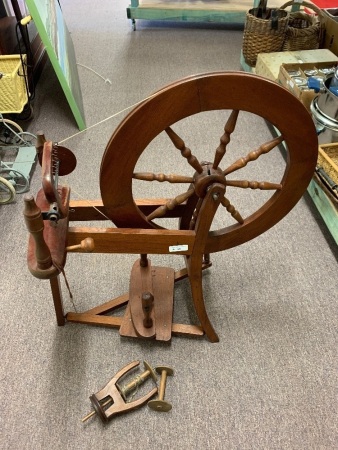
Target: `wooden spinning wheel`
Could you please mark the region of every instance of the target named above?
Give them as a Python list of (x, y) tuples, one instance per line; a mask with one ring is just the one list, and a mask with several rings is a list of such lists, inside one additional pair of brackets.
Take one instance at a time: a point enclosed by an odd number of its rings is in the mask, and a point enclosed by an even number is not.
[[(262, 208), (242, 223), (238, 216), (239, 225), (210, 233), (206, 243), (206, 252), (217, 252), (243, 243), (262, 233), (275, 224), (289, 212), (302, 196), (312, 176), (317, 152), (317, 138), (309, 116), (300, 103), (273, 82), (241, 72), (214, 73), (190, 77), (170, 85), (143, 103), (130, 113), (114, 133), (107, 147), (102, 161), (100, 178), (101, 194), (106, 212), (118, 227), (155, 228), (156, 226), (145, 217), (135, 203), (132, 196), (131, 181), (134, 176), (134, 166), (148, 144), (161, 132), (165, 129), (175, 146), (179, 148), (196, 173), (194, 178), (183, 181), (194, 184), (194, 192), (202, 196), (206, 189), (214, 183), (220, 183), (226, 186), (230, 184), (226, 179), (227, 175), (239, 169), (284, 141), (288, 149), (288, 159), (284, 176), (279, 185), (266, 182), (258, 185), (258, 189), (273, 189), (277, 192)], [(183, 142), (170, 127), (180, 120), (203, 111), (218, 110), (233, 109), (213, 161), (207, 165), (201, 165), (190, 153)], [(282, 136), (262, 145), (223, 171), (219, 167), (231, 134), (235, 127), (238, 114), (241, 110), (254, 113), (264, 118), (279, 129)], [(185, 212), (181, 227), (185, 227), (190, 213)], [(187, 203), (191, 210), (196, 202), (196, 197)]]
[[(289, 92), (275, 83), (259, 77), (241, 72), (220, 72), (192, 76), (167, 86), (140, 104), (123, 120), (108, 143), (101, 163), (100, 180), (102, 203), (95, 206), (119, 228), (98, 229), (69, 227), (68, 220), (86, 220), (101, 219), (80, 202), (71, 202), (72, 214), (62, 214), (58, 232), (45, 221), (44, 235), (37, 233), (37, 226), (32, 224), (31, 217), (38, 215), (32, 198), (26, 199), (26, 222), (32, 234), (29, 251), (29, 266), (32, 273), (39, 278), (50, 278), (59, 325), (64, 323), (61, 295), (58, 285), (55, 281), (64, 265), (66, 252), (84, 250), (109, 253), (139, 253), (142, 257), (133, 265), (129, 293), (84, 313), (67, 313), (66, 319), (73, 322), (120, 327), (121, 335), (169, 340), (172, 333), (195, 335), (205, 334), (214, 343), (218, 337), (209, 320), (204, 302), (202, 288), (202, 270), (210, 265), (209, 254), (240, 245), (266, 231), (284, 217), (296, 204), (309, 184), (317, 161), (317, 137), (312, 119), (302, 104)], [(212, 161), (199, 161), (174, 130), (176, 122), (199, 113), (216, 110), (229, 110), (230, 114)], [(223, 166), (223, 158), (242, 111), (253, 113), (263, 118), (279, 130), (279, 136), (252, 149), (228, 165)], [(144, 150), (163, 130), (177, 150), (178, 158), (183, 157), (192, 172), (190, 176), (136, 171), (135, 167)], [(283, 142), (287, 152), (285, 169), (280, 181), (262, 180), (258, 181), (236, 178), (242, 168), (273, 150)], [(194, 305), (200, 325), (167, 324), (172, 321), (174, 281), (189, 277)], [(183, 192), (173, 198), (154, 201), (148, 199), (134, 200), (132, 184), (133, 179), (184, 184)], [(269, 190), (273, 193), (266, 202), (247, 217), (241, 215), (226, 192), (228, 188)], [(152, 253), (185, 255), (186, 269), (176, 272), (168, 268), (152, 267), (147, 256)], [(232, 225), (210, 231), (211, 224), (219, 206), (225, 208), (235, 221)], [(166, 230), (152, 220), (177, 216), (179, 220), (178, 230)], [(37, 197), (37, 208), (43, 211), (48, 205), (48, 190), (63, 192), (60, 188), (45, 189)], [(37, 249), (44, 246), (44, 257), (50, 252), (51, 267), (39, 269)], [(123, 304), (128, 304), (124, 318), (104, 315)], [(51, 159), (50, 143), (45, 143), (42, 158)], [(61, 205), (66, 204), (70, 193), (64, 192), (64, 201), (55, 201)], [(55, 242), (62, 240), (61, 251), (55, 252)], [(88, 247), (82, 243), (85, 238), (91, 242)], [(45, 170), (54, 164), (44, 162)]]

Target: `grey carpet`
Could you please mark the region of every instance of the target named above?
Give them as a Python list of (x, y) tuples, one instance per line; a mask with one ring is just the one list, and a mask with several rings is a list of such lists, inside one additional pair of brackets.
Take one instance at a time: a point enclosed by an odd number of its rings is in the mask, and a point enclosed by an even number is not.
[[(171, 345), (121, 338), (116, 330), (69, 324), (57, 327), (48, 283), (32, 278), (26, 266), (27, 234), (22, 216), (23, 200), (20, 195), (16, 203), (0, 207), (1, 233), (1, 426), (0, 449), (186, 449), (211, 450), (232, 449), (337, 449), (337, 249), (306, 193), (289, 215), (271, 230), (252, 241), (231, 250), (212, 255), (213, 267), (204, 274), (204, 289), (209, 316), (220, 337), (220, 343), (212, 344), (205, 339), (173, 338)], [(138, 102), (167, 83), (191, 74), (219, 70), (240, 70), (241, 27), (158, 23), (137, 21), (137, 31), (133, 32), (125, 14), (126, 1), (102, 1), (93, 6), (92, 1), (61, 1), (65, 19), (72, 36), (78, 61), (113, 81), (111, 86), (86, 68), (78, 67), (88, 127)], [(146, 360), (153, 365), (167, 365), (174, 368), (176, 374), (167, 381), (166, 398), (174, 406), (169, 413), (156, 413), (146, 407), (115, 419), (105, 427), (96, 417), (83, 424), (79, 421), (91, 408), (88, 396), (101, 389), (121, 367), (134, 360)], [(66, 270), (77, 308), (81, 311), (128, 291), (129, 272), (135, 257), (127, 255), (69, 255)], [(65, 142), (78, 156), (78, 168), (64, 180), (73, 188), (72, 198), (99, 198), (99, 166), (106, 143), (125, 112)], [(53, 71), (48, 64), (38, 84), (33, 119), (29, 125), (31, 131), (43, 130), (49, 140), (61, 141), (78, 131)], [(202, 122), (198, 120), (177, 125), (179, 131), (195, 154), (200, 157), (217, 147), (225, 118), (211, 113)], [(263, 121), (244, 113), (236, 137), (239, 154), (271, 138), (271, 133)], [(175, 289), (175, 319), (182, 320), (193, 318), (188, 285), (182, 281)], [(176, 154), (164, 161), (153, 147), (144, 157), (144, 165), (156, 171), (160, 163), (168, 172), (187, 167)], [(276, 151), (267, 157), (264, 169), (277, 178), (284, 163), (282, 155)], [(167, 195), (164, 183), (144, 188), (135, 186), (138, 195)], [(181, 257), (155, 256), (151, 261), (179, 268), (184, 263)], [(36, 193), (40, 185), (40, 173), (37, 167), (31, 183), (31, 192)], [(244, 208), (257, 201), (256, 193), (250, 192), (241, 200)], [(211, 134), (206, 147), (198, 147), (204, 133)], [(65, 310), (73, 308), (64, 289)]]

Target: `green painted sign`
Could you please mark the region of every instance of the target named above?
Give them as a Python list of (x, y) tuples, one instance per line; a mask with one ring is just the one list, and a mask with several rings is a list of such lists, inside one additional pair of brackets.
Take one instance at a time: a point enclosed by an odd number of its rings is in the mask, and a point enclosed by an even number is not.
[(33, 19), (41, 39), (45, 47), (51, 63), (58, 78), (72, 112), (80, 130), (85, 130), (85, 125), (82, 98), (74, 48), (70, 35), (63, 17), (61, 9), (57, 0), (26, 0), (26, 4)]

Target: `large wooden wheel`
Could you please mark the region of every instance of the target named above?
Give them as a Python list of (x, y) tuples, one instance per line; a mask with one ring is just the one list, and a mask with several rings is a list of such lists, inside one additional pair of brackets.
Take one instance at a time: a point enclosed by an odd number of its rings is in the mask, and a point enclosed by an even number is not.
[[(221, 203), (234, 217), (234, 224), (217, 230), (209, 231), (205, 249), (207, 253), (220, 251), (243, 243), (261, 234), (274, 225), (288, 213), (300, 199), (312, 177), (317, 159), (317, 137), (311, 117), (300, 101), (285, 89), (273, 82), (260, 77), (242, 72), (218, 72), (192, 76), (173, 83), (162, 89), (134, 109), (121, 123), (109, 141), (102, 160), (100, 176), (100, 185), (102, 198), (106, 213), (119, 228), (160, 228), (152, 220), (165, 214), (179, 203), (187, 206), (181, 220), (181, 229), (192, 228), (192, 218), (209, 187), (214, 183), (230, 186), (274, 191), (272, 195), (258, 210), (246, 217), (242, 217), (228, 198), (226, 193)], [(231, 111), (213, 161), (209, 163), (203, 163), (197, 160), (181, 138), (175, 132), (172, 127), (176, 122), (193, 115), (210, 110), (227, 110)], [(236, 127), (240, 110), (253, 113), (265, 119), (279, 130), (280, 136), (252, 149), (227, 167), (221, 167), (222, 159), (226, 151), (232, 133)], [(156, 136), (165, 131), (192, 169), (191, 177), (146, 173), (135, 173), (135, 166), (142, 153)], [(132, 179), (163, 181), (163, 176), (167, 182), (184, 182), (189, 184), (189, 189), (146, 217), (134, 201), (132, 189)], [(278, 184), (267, 181), (254, 182), (247, 180), (233, 180), (233, 175), (240, 169), (282, 143), (286, 147), (287, 159), (283, 176)], [(228, 174), (232, 174), (232, 180), (228, 179)]]

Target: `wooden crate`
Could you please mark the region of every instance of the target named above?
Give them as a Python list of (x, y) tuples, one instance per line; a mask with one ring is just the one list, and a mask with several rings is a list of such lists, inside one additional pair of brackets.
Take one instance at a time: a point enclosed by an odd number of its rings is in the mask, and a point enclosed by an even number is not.
[(316, 173), (315, 173), (308, 187), (307, 191), (312, 199), (322, 218), (327, 227), (336, 243), (338, 246), (338, 202), (333, 196), (329, 190), (324, 184)]
[(331, 143), (327, 144), (323, 144), (319, 145), (318, 152), (319, 150), (318, 156), (318, 160), (317, 165), (322, 168), (333, 181), (338, 185), (338, 143)]
[(265, 77), (274, 81), (278, 81), (280, 68), (282, 64), (322, 63), (331, 62), (338, 62), (338, 57), (329, 50), (325, 49), (317, 49), (315, 50), (307, 50), (287, 52), (260, 53), (257, 58), (255, 74)]
[(311, 89), (306, 86), (300, 87), (295, 83), (294, 78), (290, 75), (289, 71), (298, 71), (302, 74), (299, 76), (307, 80), (307, 77), (304, 71), (309, 70), (316, 69), (320, 72), (320, 69), (331, 69), (337, 65), (337, 58), (330, 61), (313, 63), (281, 64), (278, 77), (278, 82), (285, 87), (291, 92), (305, 105), (307, 109), (311, 112), (310, 106), (313, 100), (318, 94), (314, 89)]

